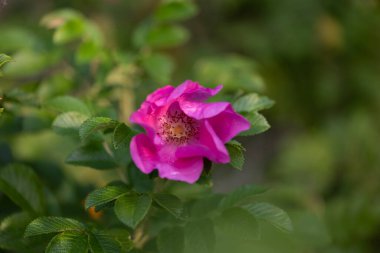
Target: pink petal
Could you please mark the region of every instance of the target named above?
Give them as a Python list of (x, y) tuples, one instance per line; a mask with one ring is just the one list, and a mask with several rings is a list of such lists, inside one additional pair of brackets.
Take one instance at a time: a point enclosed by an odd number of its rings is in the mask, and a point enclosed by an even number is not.
[(178, 147), (176, 152), (176, 156), (180, 158), (199, 157), (197, 156), (205, 157), (212, 161), (219, 163), (229, 163), (230, 159), (228, 152), (224, 144), (219, 138), (209, 123), (205, 120), (202, 125), (200, 131), (199, 142), (197, 143), (187, 145)]
[(198, 120), (213, 117), (219, 114), (225, 110), (229, 106), (229, 102), (220, 102), (206, 103), (202, 102), (185, 100), (181, 100), (179, 103), (182, 111), (187, 115)]
[(192, 144), (181, 146), (178, 147), (175, 154), (177, 158), (182, 158), (199, 157), (206, 157), (208, 158), (214, 156), (210, 153), (212, 153), (209, 147), (205, 145), (198, 143), (194, 144)]
[(158, 89), (154, 92), (148, 95), (146, 100), (142, 104), (140, 108), (130, 116), (130, 122), (141, 125), (147, 131), (150, 136), (153, 136), (157, 117), (160, 111), (160, 106), (165, 105), (168, 97), (175, 88), (171, 86), (165, 86), (165, 87)]
[(135, 136), (134, 136), (131, 141), (130, 146), (131, 155), (132, 159), (136, 165), (142, 172), (147, 174), (151, 172), (155, 167), (155, 165), (158, 160), (156, 149), (156, 148), (146, 134), (139, 134)]
[[(148, 108), (145, 112), (143, 109), (140, 109), (132, 114), (130, 117), (130, 122), (137, 124), (143, 127), (146, 131), (149, 136), (154, 136), (155, 134), (155, 126), (156, 118), (154, 112)], [(147, 104), (146, 102), (145, 105)]]
[(192, 80), (188, 80), (183, 83), (174, 89), (169, 98), (168, 101), (171, 101), (179, 98), (184, 95), (186, 95), (190, 97), (188, 98), (200, 100), (205, 100), (210, 97), (215, 95), (221, 90), (223, 86), (221, 85), (218, 86), (214, 88), (206, 88), (200, 85), (199, 83), (191, 81)]
[(157, 106), (160, 106), (164, 105), (167, 101), (167, 100), (175, 88), (173, 86), (169, 86), (169, 85), (158, 89), (152, 93), (148, 95), (146, 101), (153, 103)]
[(172, 163), (161, 163), (157, 165), (160, 178), (165, 178), (173, 180), (183, 181), (191, 184), (197, 181), (202, 173), (203, 165), (203, 159), (200, 157), (195, 158), (179, 159)]
[(234, 111), (230, 104), (223, 112), (209, 119), (208, 120), (218, 136), (221, 140), (224, 143), (228, 142), (234, 137), (241, 132), (250, 129), (250, 122), (242, 116)]

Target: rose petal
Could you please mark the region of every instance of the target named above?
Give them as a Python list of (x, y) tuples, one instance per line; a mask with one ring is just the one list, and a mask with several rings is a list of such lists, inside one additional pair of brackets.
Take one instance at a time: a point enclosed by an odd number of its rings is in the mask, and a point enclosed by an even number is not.
[(147, 132), (149, 136), (154, 136), (154, 131), (156, 123), (157, 116), (160, 111), (160, 106), (165, 105), (168, 97), (175, 88), (171, 86), (165, 86), (165, 87), (158, 89), (154, 92), (148, 95), (146, 101), (144, 101), (139, 109), (130, 116), (130, 122), (141, 125)]
[(157, 106), (160, 106), (165, 105), (166, 102), (169, 97), (175, 88), (172, 86), (168, 85), (158, 89), (152, 93), (148, 95), (146, 101), (153, 103)]
[(215, 95), (221, 90), (223, 86), (221, 85), (218, 86), (214, 88), (206, 88), (200, 85), (199, 83), (191, 81), (192, 80), (187, 80), (176, 88), (174, 89), (169, 98), (168, 101), (171, 101), (177, 99), (182, 96), (185, 95), (189, 96), (189, 98), (198, 100), (202, 100), (202, 101), (210, 97)]
[(203, 165), (203, 159), (199, 157), (196, 158), (178, 159), (173, 163), (161, 163), (157, 165), (160, 178), (165, 178), (173, 180), (183, 181), (191, 184), (197, 181), (202, 173)]
[(148, 113), (141, 110), (139, 110), (135, 112), (130, 116), (130, 122), (137, 124), (143, 127), (149, 136), (154, 136), (155, 134), (155, 125), (156, 119), (155, 115), (152, 110)]
[(158, 159), (156, 149), (152, 142), (148, 137), (146, 134), (139, 134), (135, 136), (134, 136), (131, 141), (130, 146), (131, 155), (132, 159), (136, 165), (142, 172), (147, 174), (151, 172), (155, 167), (156, 162), (157, 163)]
[(241, 132), (250, 129), (250, 122), (242, 116), (234, 111), (230, 104), (223, 112), (219, 114), (214, 117), (208, 119), (208, 121), (216, 133), (223, 143), (230, 141), (234, 137)]
[(213, 117), (219, 114), (225, 110), (229, 106), (229, 102), (220, 102), (208, 103), (193, 101), (186, 100), (182, 100), (179, 102), (181, 110), (187, 115), (198, 120)]
[(200, 156), (205, 157), (212, 161), (219, 163), (228, 163), (230, 160), (229, 154), (224, 144), (219, 138), (209, 123), (205, 120), (202, 124), (200, 128), (200, 134), (198, 143), (191, 144), (184, 146), (177, 147), (176, 156), (183, 158), (188, 157), (193, 157)]

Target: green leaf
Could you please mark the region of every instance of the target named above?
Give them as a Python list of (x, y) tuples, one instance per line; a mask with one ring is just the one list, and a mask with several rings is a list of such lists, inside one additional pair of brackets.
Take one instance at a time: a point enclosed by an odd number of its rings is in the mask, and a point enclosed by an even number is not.
[(177, 46), (182, 44), (188, 40), (189, 36), (189, 35), (188, 31), (184, 28), (180, 26), (172, 25), (161, 25), (163, 26), (158, 26), (153, 28), (147, 33), (146, 38), (146, 44), (149, 46), (157, 48), (164, 48)]
[(114, 239), (111, 235), (104, 231), (93, 231), (93, 232), (89, 234), (89, 239), (90, 249), (92, 253), (120, 253), (121, 251), (121, 247), (117, 240)]
[(178, 21), (183, 20), (194, 16), (197, 12), (196, 4), (195, 6), (192, 2), (178, 1), (172, 1), (174, 2), (169, 2), (161, 4), (159, 7), (156, 11), (155, 16), (156, 19), (160, 21)]
[(228, 235), (230, 239), (236, 239), (238, 238), (243, 241), (248, 241), (255, 240), (259, 239), (259, 230), (257, 220), (247, 211), (241, 208), (235, 208), (231, 208), (224, 211), (218, 219), (217, 224), (218, 229), (223, 233)]
[(119, 186), (107, 186), (97, 189), (89, 194), (86, 199), (85, 202), (85, 208), (87, 209), (91, 207), (95, 206), (103, 205), (107, 203), (115, 200), (121, 196), (127, 193), (128, 189), (127, 185), (123, 186), (117, 185)]
[(265, 117), (258, 113), (251, 113), (247, 116), (246, 117), (251, 124), (251, 128), (250, 129), (239, 134), (241, 136), (249, 136), (254, 135), (265, 132), (266, 131), (270, 128), (270, 126)]
[(98, 143), (92, 144), (91, 143), (87, 145), (80, 147), (75, 150), (66, 158), (66, 162), (73, 165), (84, 166), (96, 169), (104, 170), (105, 169), (111, 169), (116, 168), (116, 164), (111, 156), (106, 151), (102, 145)]
[(223, 252), (231, 252), (232, 249), (240, 248), (239, 246), (247, 245), (251, 245), (260, 238), (260, 232), (257, 220), (247, 211), (243, 209), (239, 208), (229, 208), (223, 212), (220, 216), (215, 219), (215, 231), (217, 239), (218, 245), (214, 252), (220, 252), (221, 247)]
[(69, 232), (64, 232), (55, 236), (50, 242), (47, 247), (45, 253), (88, 253), (88, 237), (86, 233), (79, 232), (75, 231), (67, 231)]
[[(9, 56), (5, 54), (0, 54), (0, 69), (1, 71), (1, 69), (4, 65), (12, 60), (13, 59)], [(0, 71), (0, 76), (2, 76), (2, 72)]]
[(44, 234), (57, 233), (67, 231), (84, 231), (85, 229), (84, 225), (81, 223), (73, 219), (61, 217), (39, 217), (31, 222), (27, 227), (25, 231), (25, 237), (27, 237), (39, 235)]
[(206, 217), (212, 213), (218, 212), (217, 211), (217, 209), (222, 198), (223, 197), (219, 194), (213, 194), (208, 197), (202, 198), (195, 201), (191, 207), (191, 214), (190, 212), (191, 217), (199, 218)]
[(103, 131), (107, 129), (114, 128), (118, 125), (118, 121), (114, 120), (110, 118), (102, 117), (92, 117), (83, 122), (79, 129), (79, 135), (82, 141), (84, 141), (88, 139), (91, 135), (98, 131)]
[(242, 207), (248, 211), (258, 219), (263, 220), (272, 224), (272, 225), (285, 232), (290, 232), (293, 230), (292, 225), (292, 223), (289, 217), (286, 212), (279, 208), (271, 204), (262, 202), (258, 202), (260, 203), (250, 203), (243, 206)]
[(184, 232), (182, 228), (180, 227), (170, 227), (172, 228), (167, 228), (162, 230), (158, 235), (157, 240), (157, 246), (160, 253), (182, 253), (184, 250)]
[(54, 11), (47, 14), (42, 17), (41, 22), (42, 25), (48, 28), (56, 28), (64, 24), (66, 21), (74, 19), (83, 19), (83, 17), (79, 12), (72, 9), (62, 9), (60, 10)]
[(80, 125), (89, 117), (85, 115), (78, 112), (65, 112), (67, 113), (60, 114), (54, 121), (52, 127), (53, 125), (53, 130), (59, 134), (66, 135), (70, 135), (77, 136)]
[(128, 178), (130, 181), (130, 183), (135, 190), (139, 192), (148, 192), (152, 191), (154, 186), (153, 182), (154, 181), (149, 178), (149, 175), (143, 173), (138, 169), (134, 163), (130, 163), (130, 164), (127, 169)]
[(37, 176), (33, 170), (25, 166), (18, 164), (14, 164), (8, 166), (0, 171), (0, 190), (12, 200), (16, 204), (26, 211), (33, 215), (40, 214), (44, 212), (45, 206), (43, 187)]
[(245, 160), (244, 155), (245, 148), (238, 142), (234, 140), (232, 140), (226, 144), (226, 147), (229, 153), (231, 159), (230, 164), (235, 168), (239, 170), (242, 170), (244, 163)]
[(64, 44), (68, 42), (70, 42), (76, 39), (78, 39), (82, 37), (84, 32), (84, 24), (82, 20), (77, 19), (75, 20), (70, 20), (66, 22), (56, 30), (53, 36), (53, 41), (57, 44)]
[(213, 223), (210, 220), (206, 219), (204, 220), (196, 221), (187, 223), (185, 227), (185, 253), (210, 253), (214, 252), (215, 240), (215, 236)]
[(127, 167), (127, 165), (131, 162), (130, 149), (130, 142), (132, 138), (136, 133), (136, 132), (131, 129), (123, 123), (120, 123), (114, 130), (112, 142), (113, 142), (113, 152), (115, 161), (121, 166), (123, 167)]
[(250, 200), (257, 195), (266, 192), (266, 188), (254, 185), (244, 185), (230, 193), (222, 199), (222, 200), (219, 207), (223, 209), (231, 207), (233, 207), (242, 203)]
[(87, 116), (91, 115), (91, 111), (90, 110), (86, 104), (80, 100), (74, 97), (70, 96), (58, 96), (46, 102), (45, 105), (46, 107), (63, 113), (66, 112), (77, 112)]
[(133, 247), (133, 242), (131, 239), (131, 237), (129, 232), (127, 229), (119, 228), (111, 228), (113, 229), (108, 229), (107, 232), (114, 238), (118, 241), (121, 247), (123, 253), (125, 252), (129, 252)]
[(124, 148), (129, 147), (131, 138), (136, 134), (135, 132), (126, 125), (123, 123), (121, 123), (116, 126), (116, 127), (113, 134), (113, 145), (115, 149), (119, 149), (119, 148), (123, 149)]
[(19, 213), (15, 213), (11, 215), (6, 217), (1, 221), (0, 226), (0, 249), (5, 249), (12, 250), (18, 252), (26, 252), (26, 251), (30, 245), (28, 245), (28, 240), (24, 238), (24, 232), (25, 228), (30, 222), (30, 215), (26, 212), (21, 212)]
[(180, 199), (174, 195), (170, 194), (155, 194), (154, 197), (154, 201), (160, 206), (166, 210), (170, 213), (177, 218), (180, 218), (182, 215), (183, 211), (183, 207), (182, 203)]
[(149, 211), (152, 201), (151, 197), (149, 195), (145, 194), (140, 195), (136, 194), (129, 194), (120, 197), (116, 200), (114, 210), (119, 220), (129, 227), (134, 228), (139, 224)]
[(225, 92), (236, 92), (236, 90), (240, 90), (252, 92), (261, 91), (265, 88), (265, 85), (262, 78), (258, 73), (254, 62), (250, 59), (236, 55), (222, 55), (224, 56), (212, 57), (205, 57), (195, 63), (195, 77), (203, 83), (223, 83)]
[(146, 71), (150, 76), (151, 78), (157, 82), (162, 84), (166, 84), (170, 81), (172, 73), (173, 73), (174, 67), (173, 61), (167, 56), (162, 54), (152, 54), (147, 57), (143, 58), (142, 63), (143, 66)]
[(76, 54), (76, 61), (79, 63), (88, 63), (97, 58), (101, 52), (103, 50), (102, 49), (98, 43), (97, 43), (93, 40), (86, 40), (82, 42), (78, 48)]
[(150, 23), (148, 22), (144, 22), (136, 28), (134, 32), (132, 37), (132, 41), (134, 46), (139, 48), (145, 45), (147, 35), (151, 27)]
[(51, 55), (49, 55), (45, 52), (38, 52), (34, 50), (26, 48), (18, 48), (14, 54), (13, 53), (12, 59), (13, 59), (11, 64), (7, 64), (7, 66), (4, 70), (7, 76), (11, 78), (17, 78), (33, 76), (38, 75), (42, 72), (52, 64), (52, 60)]
[(251, 93), (244, 96), (240, 97), (237, 101), (233, 103), (233, 108), (238, 112), (253, 112), (271, 108), (274, 105), (274, 101), (264, 96), (259, 96), (259, 95), (255, 93)]

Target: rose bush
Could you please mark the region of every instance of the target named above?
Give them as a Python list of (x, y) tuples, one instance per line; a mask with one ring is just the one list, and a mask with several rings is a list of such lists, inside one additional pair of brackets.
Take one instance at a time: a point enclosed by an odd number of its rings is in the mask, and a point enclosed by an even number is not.
[[(234, 137), (260, 134), (270, 128), (261, 110), (272, 107), (273, 101), (259, 94), (262, 85), (256, 71), (247, 63), (237, 68), (245, 84), (242, 89), (237, 89), (232, 79), (235, 69), (227, 74), (226, 90), (207, 81), (208, 87), (188, 80), (177, 87), (162, 85), (170, 82), (174, 66), (173, 60), (160, 49), (181, 45), (188, 37), (186, 28), (175, 22), (196, 14), (196, 6), (189, 2), (165, 1), (158, 6), (153, 15), (154, 19), (138, 26), (133, 37), (133, 45), (128, 52), (110, 47), (97, 24), (75, 11), (67, 9), (52, 12), (42, 18), (41, 25), (53, 29), (53, 44), (38, 42), (8, 51), (15, 58), (0, 54), (0, 67), (5, 67), (2, 81), (0, 147), (1, 152), (0, 186), (1, 220), (0, 229), (0, 248), (9, 252), (86, 253), (142, 253), (196, 253), (252, 252), (263, 234), (268, 237), (275, 233), (288, 235), (292, 230), (290, 218), (283, 210), (259, 198), (267, 189), (256, 185), (242, 185), (228, 194), (213, 193), (212, 163), (222, 163), (238, 169), (243, 168), (245, 148)], [(221, 102), (207, 102), (218, 93)], [(149, 90), (153, 92), (144, 100)], [(133, 113), (136, 104), (139, 109)]]

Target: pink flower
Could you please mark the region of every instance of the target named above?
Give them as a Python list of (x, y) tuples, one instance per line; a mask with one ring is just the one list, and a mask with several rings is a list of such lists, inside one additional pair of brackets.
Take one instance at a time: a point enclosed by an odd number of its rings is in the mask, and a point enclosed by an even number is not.
[(139, 109), (131, 115), (131, 122), (138, 124), (144, 128), (146, 132), (134, 136), (130, 146), (132, 159), (136, 165), (142, 172), (147, 174), (157, 169), (161, 178), (183, 181), (193, 183), (199, 179), (203, 168), (203, 157), (217, 163), (227, 163), (231, 161), (225, 144), (242, 131), (249, 129), (250, 123), (243, 117), (234, 111), (230, 103), (226, 102), (216, 102), (208, 103), (204, 101), (221, 91), (222, 86), (220, 85), (213, 89), (204, 87), (197, 83), (188, 80), (177, 87), (166, 86), (157, 90), (148, 96)]

